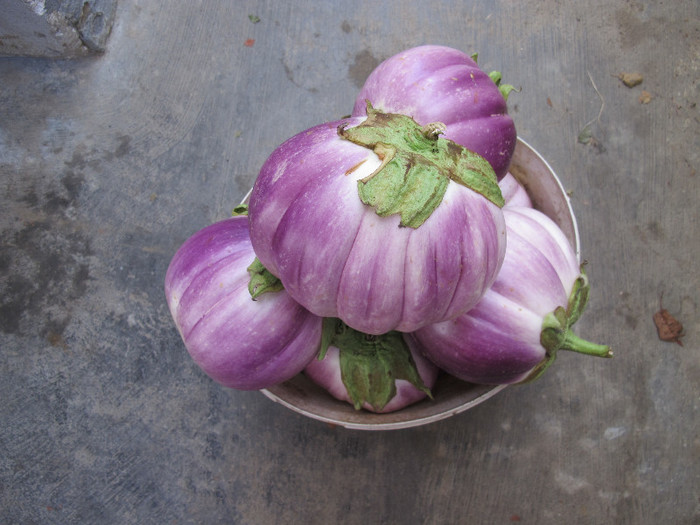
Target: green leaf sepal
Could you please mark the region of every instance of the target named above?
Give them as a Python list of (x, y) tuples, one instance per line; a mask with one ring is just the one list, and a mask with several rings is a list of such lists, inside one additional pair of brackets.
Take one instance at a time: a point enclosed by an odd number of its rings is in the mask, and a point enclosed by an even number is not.
[[(502, 84), (502, 73), (498, 71), (491, 71), (488, 75), (494, 83), (495, 83), (504, 99), (507, 101), (509, 95), (513, 90), (518, 92), (521, 90), (510, 84)], [(478, 62), (478, 52), (472, 54), (471, 58), (474, 62)]]
[(262, 294), (272, 292), (278, 292), (284, 289), (281, 281), (262, 265), (257, 256), (252, 263), (247, 267), (247, 271), (250, 276), (248, 290), (253, 300), (257, 300)]
[(491, 71), (488, 75), (494, 83), (495, 83), (504, 99), (507, 101), (509, 94), (513, 91), (521, 91), (514, 86), (510, 84), (502, 84), (502, 76), (501, 72), (497, 71)]
[(242, 203), (233, 208), (233, 209), (231, 213), (232, 216), (248, 216), (248, 214), (249, 208), (247, 203)]
[(377, 411), (381, 411), (396, 394), (396, 380), (401, 379), (408, 381), (414, 386), (432, 398), (430, 390), (424, 383), (418, 372), (415, 362), (401, 333), (395, 330), (381, 335), (369, 335), (353, 329), (337, 318), (324, 318), (320, 351), (317, 359), (322, 360), (325, 356), (330, 345), (339, 349), (339, 358), (342, 381), (356, 410), (360, 410), (365, 402)]
[(371, 174), (358, 181), (358, 193), (363, 203), (373, 207), (379, 216), (399, 214), (401, 218), (401, 226), (417, 228), (425, 222), (442, 201), (449, 182), (453, 181), (477, 192), (501, 208), (505, 204), (494, 170), (486, 159), (454, 142), (438, 136), (445, 131), (445, 125), (437, 122), (422, 127), (410, 117), (399, 114), (386, 113), (376, 110), (367, 100), (367, 119), (357, 126), (349, 128), (343, 123), (338, 128), (339, 136), (354, 143), (372, 150), (381, 159), (381, 165)]
[(540, 343), (546, 350), (545, 358), (521, 383), (526, 383), (536, 380), (554, 363), (558, 350), (566, 350), (599, 357), (610, 358), (614, 356), (609, 346), (593, 343), (580, 338), (573, 333), (572, 326), (582, 315), (588, 301), (590, 290), (590, 286), (582, 265), (581, 272), (575, 282), (566, 307), (560, 306), (545, 316), (543, 320), (540, 336)]

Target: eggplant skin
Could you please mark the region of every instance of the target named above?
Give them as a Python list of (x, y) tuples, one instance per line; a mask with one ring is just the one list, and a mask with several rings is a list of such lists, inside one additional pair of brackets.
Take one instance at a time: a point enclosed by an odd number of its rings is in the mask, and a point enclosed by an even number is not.
[(505, 206), (509, 206), (528, 207), (532, 208), (533, 204), (526, 190), (509, 171), (499, 182), (499, 185), (505, 202)]
[(507, 112), (507, 103), (497, 86), (471, 57), (459, 50), (444, 46), (426, 45), (404, 50), (382, 62), (369, 76), (357, 96), (352, 113), (353, 117), (365, 115), (367, 99), (377, 109), (387, 112), (404, 114), (410, 116), (423, 126), (433, 122), (443, 122), (446, 126), (445, 137), (486, 158), (492, 166), (499, 180), (506, 175), (516, 145), (517, 135), (514, 122)]
[(165, 277), (165, 291), (167, 303), (178, 330), (191, 357), (208, 376), (227, 387), (243, 390), (262, 389), (287, 380), (298, 374), (317, 354), (320, 344), (322, 320), (309, 312), (296, 302), (284, 291), (263, 294), (253, 302), (248, 289), (249, 276), (246, 268), (256, 259), (249, 237), (248, 217), (237, 216), (210, 225), (193, 234), (178, 250), (171, 261)]
[(506, 232), (502, 210), (478, 193), (451, 181), (441, 203), (419, 228), (400, 227), (400, 215), (379, 216), (373, 208), (362, 203), (358, 194), (358, 180), (370, 175), (382, 163), (374, 152), (340, 137), (337, 131), (340, 125), (357, 126), (364, 118), (353, 118), (319, 125), (294, 136), (278, 147), (263, 164), (250, 196), (249, 215), (253, 247), (262, 264), (280, 279), (286, 290), (294, 299), (319, 317), (338, 317), (357, 331), (378, 335), (394, 330), (409, 332), (429, 324), (456, 317), (475, 305), (497, 276), (505, 252)]
[(575, 252), (559, 227), (544, 214), (533, 208), (506, 206), (503, 210), (507, 226), (508, 244), (503, 265), (495, 282), (473, 309), (455, 319), (425, 327), (409, 335), (425, 356), (446, 372), (465, 381), (482, 384), (511, 384), (524, 380), (537, 365), (545, 359), (545, 350), (539, 342), (544, 317), (560, 306), (566, 307), (575, 281), (580, 274), (580, 267)]

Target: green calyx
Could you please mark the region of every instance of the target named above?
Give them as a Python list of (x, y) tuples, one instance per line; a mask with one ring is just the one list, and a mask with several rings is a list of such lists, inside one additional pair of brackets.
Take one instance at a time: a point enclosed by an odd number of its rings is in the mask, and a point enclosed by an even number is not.
[(233, 208), (231, 215), (234, 216), (247, 216), (248, 214), (248, 204), (244, 203), (242, 203)]
[[(511, 91), (519, 91), (519, 89), (509, 84), (502, 84), (502, 74), (498, 71), (491, 71), (488, 75), (494, 83), (495, 83), (506, 102)], [(478, 53), (472, 53), (471, 58), (474, 62), (478, 62)]]
[(493, 168), (483, 157), (449, 140), (439, 137), (446, 129), (440, 122), (421, 126), (410, 117), (399, 114), (384, 113), (376, 109), (367, 101), (367, 119), (358, 126), (350, 128), (343, 124), (338, 129), (339, 136), (354, 143), (372, 150), (381, 159), (381, 164), (373, 173), (358, 181), (358, 192), (362, 202), (375, 208), (376, 213), (381, 216), (400, 214), (402, 226), (417, 228), (423, 224), (442, 201), (449, 182), (453, 181), (479, 193), (499, 207), (503, 206), (504, 202)]
[(516, 87), (510, 84), (502, 84), (502, 74), (497, 71), (491, 71), (488, 75), (498, 88), (501, 94), (507, 102), (509, 94), (513, 91), (519, 91)]
[(559, 350), (566, 350), (599, 357), (612, 358), (613, 354), (609, 346), (593, 343), (580, 338), (573, 333), (572, 326), (581, 316), (587, 304), (590, 291), (590, 286), (582, 266), (581, 273), (575, 282), (566, 308), (560, 306), (544, 317), (539, 341), (546, 350), (546, 357), (530, 374), (522, 383), (530, 382), (540, 377), (553, 363)]
[(250, 280), (248, 285), (248, 289), (252, 299), (255, 300), (263, 294), (270, 292), (278, 292), (284, 289), (281, 281), (264, 267), (260, 261), (256, 257), (251, 265), (247, 267), (247, 271), (250, 276)]
[(346, 388), (356, 410), (361, 409), (364, 403), (368, 403), (374, 410), (381, 411), (396, 394), (396, 380), (401, 379), (406, 380), (432, 398), (431, 392), (422, 381), (408, 347), (400, 332), (394, 331), (379, 335), (369, 335), (353, 329), (337, 318), (324, 318), (321, 345), (318, 359), (323, 360), (329, 346), (338, 347), (342, 381)]

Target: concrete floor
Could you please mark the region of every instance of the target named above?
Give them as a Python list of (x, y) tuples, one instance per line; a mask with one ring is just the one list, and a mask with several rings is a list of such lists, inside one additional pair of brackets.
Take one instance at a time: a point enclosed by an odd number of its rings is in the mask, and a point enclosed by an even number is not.
[[(700, 98), (700, 4), (694, 0), (519, 3), (506, 1), (444, 2), (237, 2), (234, 8), (217, 3), (173, 2), (161, 10), (155, 2), (121, 1), (105, 54), (73, 61), (0, 58), (0, 400), (0, 523), (510, 523), (697, 523), (700, 519), (700, 358), (698, 313)], [(567, 354), (536, 384), (509, 388), (472, 410), (433, 425), (391, 432), (350, 431), (305, 418), (254, 392), (227, 391), (210, 380), (190, 361), (168, 312), (163, 293), (163, 276), (174, 251), (193, 231), (226, 216), (251, 186), (263, 161), (284, 139), (311, 126), (350, 113), (357, 90), (379, 60), (422, 43), (440, 43), (478, 54), (483, 68), (503, 70), (505, 80), (523, 88), (508, 100), (519, 134), (546, 157), (571, 194), (593, 291), (588, 310), (577, 326), (581, 336), (613, 346), (616, 356), (611, 362)], [(659, 341), (652, 317), (661, 304), (685, 325), (684, 346)], [(629, 89), (617, 79), (621, 72), (640, 72), (644, 83)], [(587, 124), (594, 137), (585, 144), (577, 139)]]

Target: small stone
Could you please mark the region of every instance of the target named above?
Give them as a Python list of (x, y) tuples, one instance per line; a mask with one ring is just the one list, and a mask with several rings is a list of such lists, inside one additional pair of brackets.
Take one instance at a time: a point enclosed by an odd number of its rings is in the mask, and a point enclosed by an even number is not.
[(643, 82), (643, 76), (638, 73), (620, 73), (619, 78), (623, 84), (629, 88), (632, 88), (639, 85)]

